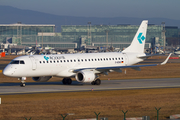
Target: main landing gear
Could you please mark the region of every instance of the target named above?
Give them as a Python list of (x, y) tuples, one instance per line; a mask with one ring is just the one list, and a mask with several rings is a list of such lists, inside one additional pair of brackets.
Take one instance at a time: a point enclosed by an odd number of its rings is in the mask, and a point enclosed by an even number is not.
[[(71, 78), (63, 78), (62, 83), (65, 85), (71, 85), (72, 81)], [(101, 84), (101, 80), (100, 79), (96, 79), (96, 80), (90, 83), (93, 85), (100, 85)]]
[(18, 78), (18, 80), (21, 80), (20, 86), (23, 87), (25, 87), (25, 83), (26, 77), (20, 77), (22, 78)]
[(70, 85), (72, 82), (71, 78), (63, 78), (62, 83), (65, 85)]
[(101, 84), (101, 80), (100, 79), (96, 79), (96, 80), (90, 83), (93, 85), (100, 85)]

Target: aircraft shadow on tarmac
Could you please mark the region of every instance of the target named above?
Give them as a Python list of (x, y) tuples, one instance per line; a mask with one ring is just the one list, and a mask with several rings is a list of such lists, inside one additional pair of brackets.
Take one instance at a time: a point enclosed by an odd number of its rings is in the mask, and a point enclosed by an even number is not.
[[(59, 86), (63, 85), (64, 87), (64, 84), (60, 81), (58, 82), (30, 82), (24, 83), (27, 85), (25, 86), (39, 85), (61, 85)], [(92, 87), (91, 83), (80, 83), (76, 81), (72, 81), (72, 84), (68, 86), (76, 86), (91, 85)], [(0, 83), (0, 86), (18, 86), (21, 84), (19, 83)], [(111, 82), (113, 81), (106, 81), (108, 82), (103, 81), (103, 83), (100, 83), (105, 85), (114, 84), (121, 84), (119, 82), (115, 81)]]
[[(36, 85), (65, 85), (61, 83), (63, 82), (59, 81), (61, 82), (30, 82), (24, 83), (27, 85), (25, 86)], [(19, 83), (0, 83), (0, 86), (18, 86), (21, 84)], [(80, 83), (76, 81), (73, 81), (71, 85), (72, 87), (73, 85), (78, 86), (79, 85), (80, 86), (85, 85), (87, 84)]]

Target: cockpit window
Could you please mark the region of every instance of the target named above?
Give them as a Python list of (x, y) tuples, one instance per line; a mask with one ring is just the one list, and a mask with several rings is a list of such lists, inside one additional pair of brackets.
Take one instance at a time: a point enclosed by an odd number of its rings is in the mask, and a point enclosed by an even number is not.
[(19, 64), (19, 60), (15, 60), (11, 61), (10, 65), (11, 64)]
[(20, 64), (25, 64), (24, 61), (20, 61)]
[(10, 64), (25, 64), (25, 62), (21, 60), (22, 61), (16, 60), (12, 60)]

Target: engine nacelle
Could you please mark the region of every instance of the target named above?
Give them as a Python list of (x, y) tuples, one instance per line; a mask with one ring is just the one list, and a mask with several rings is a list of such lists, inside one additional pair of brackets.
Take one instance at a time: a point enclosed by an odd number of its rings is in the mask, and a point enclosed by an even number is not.
[(51, 76), (42, 76), (40, 77), (32, 77), (33, 80), (37, 82), (46, 82), (47, 81), (51, 78), (53, 77)]
[(96, 76), (95, 75), (93, 71), (79, 71), (76, 75), (75, 77), (78, 82), (90, 82), (94, 81)]

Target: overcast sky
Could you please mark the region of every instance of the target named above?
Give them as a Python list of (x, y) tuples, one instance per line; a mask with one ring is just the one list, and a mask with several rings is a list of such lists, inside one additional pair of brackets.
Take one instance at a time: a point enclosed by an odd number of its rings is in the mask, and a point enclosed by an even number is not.
[(174, 19), (179, 20), (180, 20), (180, 0), (0, 0), (0, 5), (12, 6), (17, 8), (37, 11), (59, 15), (73, 16), (92, 17), (129, 17), (148, 18), (157, 17)]

